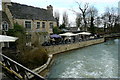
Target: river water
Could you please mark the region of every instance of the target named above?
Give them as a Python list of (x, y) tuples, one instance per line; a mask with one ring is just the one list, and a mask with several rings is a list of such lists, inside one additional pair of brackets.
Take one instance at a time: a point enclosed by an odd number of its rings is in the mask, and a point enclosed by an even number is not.
[(113, 39), (115, 40), (110, 40), (106, 42), (99, 44), (90, 46), (76, 50), (71, 51), (63, 53), (56, 55), (55, 54), (55, 59), (53, 64), (48, 75), (48, 78), (117, 78), (118, 76), (118, 43), (120, 39)]

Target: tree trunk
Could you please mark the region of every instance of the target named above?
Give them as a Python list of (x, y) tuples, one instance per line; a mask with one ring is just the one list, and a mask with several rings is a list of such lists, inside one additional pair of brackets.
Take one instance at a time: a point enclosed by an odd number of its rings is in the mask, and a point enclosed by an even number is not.
[(95, 18), (91, 17), (91, 21), (90, 28), (91, 33), (95, 34), (93, 33), (95, 33), (94, 22), (93, 24), (94, 19)]
[(85, 13), (83, 13), (84, 25), (84, 31), (87, 31), (87, 23), (85, 17)]

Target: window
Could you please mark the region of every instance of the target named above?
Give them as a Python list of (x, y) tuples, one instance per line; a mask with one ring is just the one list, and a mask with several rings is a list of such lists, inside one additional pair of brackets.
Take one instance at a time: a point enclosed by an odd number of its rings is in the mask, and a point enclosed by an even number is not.
[(25, 21), (25, 28), (27, 29), (31, 29), (31, 21)]
[(45, 28), (45, 22), (42, 22), (42, 28)]
[(2, 30), (4, 31), (8, 31), (8, 24), (5, 20), (2, 24)]
[(50, 28), (53, 28), (53, 23), (51, 21), (50, 26)]
[(40, 27), (40, 22), (37, 22), (37, 29), (41, 28)]

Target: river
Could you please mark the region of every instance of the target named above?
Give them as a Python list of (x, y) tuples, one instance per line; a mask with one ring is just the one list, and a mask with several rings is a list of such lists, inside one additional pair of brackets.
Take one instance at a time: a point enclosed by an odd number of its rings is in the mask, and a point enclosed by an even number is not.
[(48, 78), (117, 78), (118, 76), (118, 43), (120, 40), (120, 39), (113, 39), (115, 40), (110, 40), (106, 42), (99, 44), (94, 45), (86, 47), (80, 49), (67, 52), (55, 55), (54, 63), (53, 64), (47, 77)]

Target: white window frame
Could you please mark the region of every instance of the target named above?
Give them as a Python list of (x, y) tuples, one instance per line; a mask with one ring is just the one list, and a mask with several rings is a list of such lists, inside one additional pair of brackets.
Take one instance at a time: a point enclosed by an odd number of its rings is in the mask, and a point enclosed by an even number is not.
[[(41, 22), (38, 22), (37, 21), (36, 29), (38, 29), (40, 29), (41, 26)], [(39, 23), (39, 28), (38, 27), (38, 23)]]
[(52, 29), (54, 25), (53, 22), (51, 22), (49, 23), (50, 29)]
[[(32, 29), (32, 21), (28, 20), (26, 20), (25, 19), (24, 24), (25, 29)], [(26, 27), (26, 22), (31, 22), (31, 27), (29, 28)]]
[[(9, 28), (9, 24), (5, 21), (2, 22), (1, 27), (2, 30), (4, 31), (8, 31), (8, 28)], [(3, 25), (4, 25), (4, 28), (3, 28)], [(4, 23), (6, 23), (5, 25)], [(3, 29), (4, 29), (4, 30)]]
[[(42, 28), (43, 28), (45, 28), (46, 26), (46, 22), (44, 22), (42, 22)], [(44, 27), (43, 26), (43, 23), (44, 23)]]

